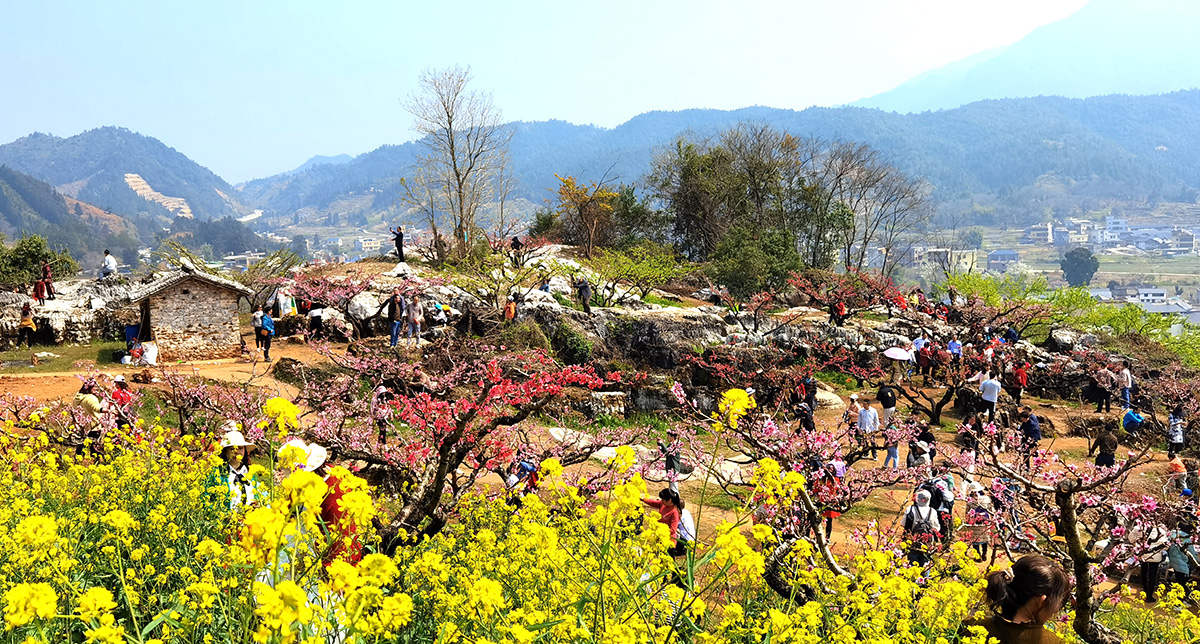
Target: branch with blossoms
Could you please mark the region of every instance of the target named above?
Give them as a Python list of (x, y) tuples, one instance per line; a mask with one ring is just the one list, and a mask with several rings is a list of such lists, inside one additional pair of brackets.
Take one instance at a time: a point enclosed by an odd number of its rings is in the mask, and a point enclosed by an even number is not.
[(849, 269), (842, 273), (815, 269), (793, 274), (788, 283), (820, 308), (829, 309), (840, 302), (846, 306), (846, 317), (853, 317), (857, 312), (880, 306), (889, 308), (904, 297), (891, 278), (878, 272)]

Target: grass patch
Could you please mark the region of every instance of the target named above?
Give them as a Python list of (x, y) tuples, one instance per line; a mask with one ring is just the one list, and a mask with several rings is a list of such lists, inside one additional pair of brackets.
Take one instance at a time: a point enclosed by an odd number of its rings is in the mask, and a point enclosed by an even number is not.
[[(125, 342), (119, 341), (106, 341), (82, 345), (35, 345), (31, 348), (14, 349), (0, 353), (0, 360), (4, 361), (0, 369), (0, 373), (37, 373), (71, 371), (75, 370), (74, 363), (81, 361), (91, 361), (99, 367), (106, 367), (116, 365), (112, 359), (113, 351), (126, 348)], [(30, 366), (30, 355), (40, 352), (51, 352), (60, 357), (39, 358), (40, 365)]]
[(685, 494), (684, 499), (687, 504), (695, 504), (699, 506), (711, 507), (729, 511), (736, 511), (744, 508), (744, 502), (722, 490), (718, 488), (714, 491), (707, 491), (702, 498), (699, 490), (692, 494)]
[(814, 374), (815, 378), (830, 385), (839, 390), (844, 390), (855, 389), (858, 383), (851, 377), (845, 374), (834, 371), (819, 371)]
[(665, 307), (689, 308), (687, 304), (680, 302), (657, 296), (652, 293), (643, 298), (643, 302), (650, 304), (654, 304)]

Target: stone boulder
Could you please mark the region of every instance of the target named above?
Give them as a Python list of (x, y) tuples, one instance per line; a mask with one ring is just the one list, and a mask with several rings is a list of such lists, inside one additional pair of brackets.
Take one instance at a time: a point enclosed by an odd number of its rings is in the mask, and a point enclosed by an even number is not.
[(585, 317), (585, 328), (600, 338), (614, 355), (620, 355), (637, 363), (661, 369), (673, 369), (682, 364), (682, 357), (698, 348), (704, 348), (723, 342), (727, 334), (725, 322), (721, 317), (698, 309), (667, 307), (657, 309), (636, 311), (616, 308), (596, 309), (590, 318)]
[(1074, 350), (1079, 342), (1079, 335), (1072, 330), (1066, 328), (1056, 327), (1051, 330), (1049, 336), (1047, 344), (1050, 349), (1060, 353), (1068, 353)]

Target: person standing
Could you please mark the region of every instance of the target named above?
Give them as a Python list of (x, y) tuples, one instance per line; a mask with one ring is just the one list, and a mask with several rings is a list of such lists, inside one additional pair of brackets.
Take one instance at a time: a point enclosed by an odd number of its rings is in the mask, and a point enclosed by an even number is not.
[(863, 446), (865, 451), (869, 450), (872, 460), (877, 460), (877, 455), (876, 434), (878, 433), (880, 420), (879, 415), (868, 402), (864, 401), (863, 405), (858, 416), (858, 426), (859, 434), (864, 442)]
[(44, 306), (46, 299), (46, 284), (44, 280), (38, 280), (34, 283), (33, 292), (33, 296), (37, 301), (40, 306)]
[(116, 259), (107, 249), (103, 251), (103, 259), (100, 271), (99, 278), (102, 279), (110, 275), (115, 274), (118, 270), (118, 264)]
[(593, 294), (591, 285), (585, 278), (581, 277), (576, 281), (576, 287), (578, 291), (580, 300), (586, 314), (591, 314), (590, 302)]
[(1177, 405), (1170, 413), (1168, 417), (1168, 428), (1167, 432), (1168, 450), (1168, 458), (1171, 459), (1183, 450), (1185, 439), (1185, 421), (1183, 405)]
[(324, 335), (324, 324), (323, 315), (324, 307), (317, 305), (311, 305), (307, 314), (309, 326), (309, 332), (314, 339), (321, 339)]
[(1111, 408), (1112, 393), (1116, 382), (1115, 376), (1106, 364), (1100, 367), (1093, 376), (1095, 381), (1096, 389), (1096, 399), (1097, 407), (1095, 413), (1110, 412)]
[[(832, 502), (836, 501), (841, 492), (840, 477), (837, 472), (835, 464), (831, 463), (821, 469), (817, 474), (818, 478), (813, 486), (813, 497), (819, 507), (825, 506), (821, 513), (824, 520), (824, 535), (826, 543), (830, 541), (832, 533), (833, 520), (841, 516), (841, 512), (828, 507)], [(813, 526), (813, 531), (820, 530), (820, 526)]]
[(1105, 425), (1100, 431), (1094, 443), (1090, 449), (1088, 455), (1091, 456), (1094, 452), (1098, 452), (1095, 461), (1096, 467), (1111, 467), (1115, 465), (1115, 453), (1119, 447), (1119, 442), (1115, 432), (1110, 428)]
[(53, 280), (53, 273), (51, 265), (48, 260), (43, 260), (41, 268), (42, 272), (42, 280), (45, 284), (48, 299), (54, 300), (56, 297)]
[(1170, 534), (1170, 545), (1167, 551), (1168, 562), (1176, 583), (1183, 588), (1185, 601), (1190, 601), (1192, 561), (1197, 561), (1197, 554), (1191, 534), (1193, 527), (1183, 520), (1178, 520), (1177, 526)]
[(980, 385), (980, 395), (981, 401), (979, 411), (980, 413), (987, 412), (988, 418), (988, 422), (994, 422), (995, 414), (999, 396), (1002, 389), (1002, 385), (1000, 381), (991, 376), (989, 373), (986, 373)]
[(804, 390), (803, 397), (804, 401), (808, 406), (810, 414), (814, 414), (817, 407), (816, 401), (817, 391), (817, 382), (814, 377), (810, 373), (801, 380)]
[(404, 231), (403, 226), (398, 226), (395, 228), (389, 228), (389, 232), (393, 235), (393, 240), (398, 258), (398, 262), (406, 262), (404, 250)]
[(252, 316), (252, 328), (255, 339), (255, 343), (256, 349), (261, 350), (263, 343), (261, 333), (262, 325), (262, 321), (264, 314), (262, 305), (257, 305)]
[(421, 327), (424, 321), (423, 308), (421, 303), (419, 294), (413, 292), (406, 311), (406, 317), (408, 329), (408, 345), (420, 344)]
[(897, 397), (895, 389), (887, 383), (883, 383), (876, 394), (876, 398), (880, 405), (882, 410), (880, 426), (886, 427), (890, 424), (896, 408), (897, 401)]
[(22, 342), (26, 342), (28, 347), (32, 347), (37, 327), (34, 321), (33, 313), (31, 304), (25, 303), (22, 307), (21, 314), (18, 326), (18, 334), (16, 344), (18, 348)]
[(390, 324), (390, 347), (394, 348), (397, 346), (401, 328), (405, 319), (407, 304), (399, 288), (395, 288), (391, 296), (384, 305), (387, 311), (388, 320)]
[(962, 345), (957, 336), (953, 336), (947, 346), (949, 352), (954, 363), (960, 362), (962, 358)]
[(513, 296), (509, 295), (503, 311), (504, 324), (507, 326), (514, 321), (516, 312), (516, 304)]
[[(82, 410), (83, 415), (80, 430), (80, 439), (91, 441), (91, 450), (97, 454), (101, 451), (102, 425), (104, 415), (107, 411), (105, 406), (95, 392), (97, 385), (95, 379), (89, 378), (82, 383), (81, 388), (72, 401), (74, 406)], [(76, 456), (81, 456), (83, 448), (82, 444), (76, 447)]]
[[(1161, 565), (1165, 559), (1169, 541), (1169, 534), (1163, 526), (1154, 523), (1145, 534), (1145, 551), (1140, 559), (1142, 584), (1146, 596), (1145, 603), (1155, 603), (1157, 599), (1157, 591), (1159, 584), (1159, 574)], [(1132, 543), (1137, 543), (1141, 541), (1141, 530), (1135, 527), (1129, 534)]]
[(1120, 389), (1120, 394), (1124, 409), (1129, 409), (1132, 405), (1132, 396), (1133, 380), (1130, 362), (1127, 360), (1123, 362), (1123, 367), (1117, 378)]
[(923, 565), (929, 562), (929, 546), (935, 541), (936, 537), (941, 531), (941, 527), (937, 513), (930, 505), (931, 493), (927, 490), (918, 490), (915, 495), (913, 504), (906, 511), (903, 528), (906, 536), (911, 543), (907, 555), (909, 563), (917, 565)]
[(1020, 432), (1022, 439), (1021, 452), (1022, 452), (1026, 469), (1030, 467), (1031, 459), (1033, 454), (1036, 450), (1041, 439), (1040, 424), (1037, 418), (1028, 407), (1020, 409), (1019, 418), (1021, 422), (1020, 427)]
[(669, 444), (662, 441), (658, 441), (658, 445), (661, 454), (664, 460), (664, 470), (668, 480), (670, 490), (678, 496), (678, 477), (681, 464), (680, 454), (681, 448), (678, 438), (678, 433), (673, 430), (668, 430), (667, 435), (670, 441)]
[(262, 344), (264, 361), (268, 363), (271, 362), (270, 354), (271, 343), (276, 331), (274, 321), (269, 313), (264, 312), (261, 322), (262, 324), (259, 334), (262, 338)]
[(1028, 386), (1028, 363), (1024, 361), (1019, 361), (1016, 366), (1013, 373), (1013, 387), (1012, 392), (1015, 404), (1020, 405), (1022, 396), (1026, 387)]
[(329, 546), (322, 563), (327, 567), (334, 561), (340, 559), (352, 564), (358, 563), (363, 558), (363, 546), (359, 537), (356, 524), (343, 507), (342, 500), (346, 490), (342, 482), (335, 473), (329, 471), (327, 464), (328, 452), (323, 446), (313, 443), (308, 446), (308, 459), (306, 467), (323, 478), (327, 488), (327, 494), (322, 502), (320, 509), (321, 522), (327, 531)]
[(898, 430), (895, 424), (890, 422), (885, 425), (884, 438), (885, 460), (883, 464), (884, 469), (888, 467), (889, 461), (892, 465), (892, 469), (898, 469), (898, 446), (899, 440), (897, 436)]

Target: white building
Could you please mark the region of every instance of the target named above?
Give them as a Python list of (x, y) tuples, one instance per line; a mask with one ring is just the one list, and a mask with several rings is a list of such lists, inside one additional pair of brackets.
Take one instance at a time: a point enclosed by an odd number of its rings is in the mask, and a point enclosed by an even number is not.
[(1139, 287), (1137, 290), (1137, 299), (1140, 304), (1161, 304), (1166, 302), (1167, 294), (1165, 288), (1151, 287)]
[(355, 249), (364, 252), (376, 252), (380, 250), (383, 243), (381, 239), (371, 238), (358, 238), (355, 243)]

